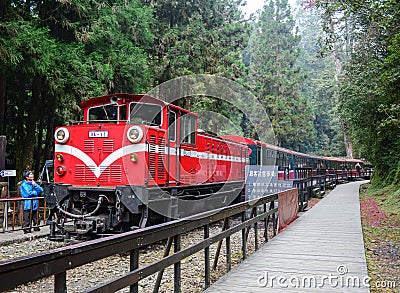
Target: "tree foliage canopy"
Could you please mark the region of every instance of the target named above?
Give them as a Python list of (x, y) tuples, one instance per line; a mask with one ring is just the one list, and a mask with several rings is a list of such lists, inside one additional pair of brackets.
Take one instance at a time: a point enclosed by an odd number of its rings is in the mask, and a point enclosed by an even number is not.
[(370, 160), (376, 168), (377, 178), (387, 179), (392, 182), (400, 182), (399, 172), (400, 168), (400, 48), (400, 4), (396, 1), (346, 1), (346, 3), (338, 3), (331, 9), (336, 9), (350, 16), (355, 30), (352, 34), (351, 58), (346, 64), (340, 84), (340, 106), (342, 115), (349, 125), (354, 140), (357, 144), (362, 156)]
[(301, 96), (300, 88), (304, 81), (304, 77), (296, 63), (299, 53), (298, 47), (300, 39), (299, 35), (295, 32), (295, 23), (287, 0), (279, 0), (275, 1), (266, 1), (264, 9), (254, 27), (248, 52), (250, 60), (248, 81), (252, 86), (256, 94), (267, 109), (277, 138), (278, 144), (299, 151), (310, 151), (314, 136), (312, 124), (313, 116), (307, 100)]
[[(400, 89), (400, 4), (395, 0), (381, 1), (303, 1), (308, 7), (301, 16), (297, 25), (287, 0), (267, 0), (261, 12), (253, 18), (246, 19), (240, 9), (244, 0), (193, 0), (189, 1), (157, 0), (108, 1), (100, 0), (35, 0), (25, 1), (7, 0), (0, 3), (0, 134), (8, 136), (7, 166), (21, 171), (26, 168), (33, 168), (37, 171), (41, 162), (52, 157), (54, 127), (80, 119), (79, 104), (90, 97), (116, 92), (142, 93), (165, 81), (187, 74), (214, 74), (239, 82), (253, 92), (267, 109), (280, 145), (300, 151), (339, 156), (345, 154), (342, 139), (341, 120), (347, 125), (356, 153), (374, 163), (381, 177), (399, 180), (400, 168)], [(233, 128), (248, 136), (253, 135), (248, 122), (239, 109), (247, 105), (232, 105), (207, 97), (194, 97), (181, 104), (194, 111), (209, 110), (218, 112), (230, 118), (234, 124)], [(337, 74), (338, 59), (343, 69)]]

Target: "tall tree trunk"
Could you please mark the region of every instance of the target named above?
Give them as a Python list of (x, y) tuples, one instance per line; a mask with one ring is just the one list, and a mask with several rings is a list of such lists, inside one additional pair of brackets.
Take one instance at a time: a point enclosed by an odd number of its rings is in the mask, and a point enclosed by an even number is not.
[(6, 75), (4, 69), (0, 69), (0, 135), (5, 135), (5, 130), (6, 132), (5, 126), (5, 122), (6, 102)]
[(40, 97), (42, 80), (38, 75), (35, 75), (33, 79), (32, 90), (32, 96), (29, 109), (28, 110), (28, 119), (26, 127), (27, 132), (26, 135), (26, 141), (27, 143), (25, 149), (25, 160), (26, 160), (25, 164), (31, 168), (34, 166), (34, 160), (40, 160), (34, 153), (36, 137), (37, 132), (37, 125), (39, 98)]
[(54, 118), (54, 111), (55, 113), (54, 104), (54, 97), (49, 95), (48, 90), (48, 85), (43, 79), (42, 84), (42, 88), (40, 96), (40, 105), (43, 105), (43, 111), (38, 111), (38, 116), (39, 123), (38, 130), (37, 145), (35, 149), (35, 154), (36, 158), (35, 165), (35, 173), (37, 176), (41, 169), (41, 168), (47, 159), (52, 159), (53, 148)]
[[(328, 20), (330, 29), (331, 37), (333, 37), (333, 50), (334, 58), (336, 69), (335, 82), (336, 80), (335, 95), (336, 96), (338, 96), (338, 85), (339, 81), (338, 79), (342, 72), (342, 65), (339, 53), (338, 45), (336, 39), (336, 35), (335, 31), (334, 24), (331, 12), (328, 15)], [(341, 130), (343, 135), (345, 148), (346, 150), (346, 157), (350, 159), (354, 158), (353, 157), (353, 151), (351, 138), (349, 136), (347, 132), (346, 126), (344, 121), (341, 118)]]
[[(32, 169), (34, 158), (34, 151), (36, 131), (36, 127), (39, 105), (39, 100), (41, 85), (41, 78), (35, 74), (32, 81), (32, 97), (28, 103), (25, 102), (26, 97), (25, 90), (25, 83), (22, 84), (17, 100), (18, 112), (18, 118), (16, 146), (16, 164), (17, 172), (21, 173), (27, 169)], [(27, 118), (24, 116), (27, 115)]]
[(346, 129), (346, 125), (344, 121), (342, 119), (341, 124), (341, 129), (344, 136), (344, 142), (346, 150), (347, 158), (351, 159), (353, 158), (353, 154), (352, 143), (348, 136), (344, 134), (348, 133), (347, 132)]
[(56, 108), (56, 98), (48, 93), (46, 97), (48, 113), (49, 114), (47, 124), (45, 143), (45, 149), (44, 156), (45, 160), (48, 159), (52, 159), (53, 157), (54, 136), (55, 122), (55, 113), (54, 115)]
[(16, 163), (15, 161), (16, 166), (17, 174), (21, 174), (27, 167), (24, 162), (25, 155), (24, 150), (25, 152), (25, 145), (26, 141), (24, 125), (25, 123), (25, 101), (26, 97), (25, 92), (25, 77), (21, 74), (19, 81), (20, 81), (20, 86), (17, 95), (16, 99), (17, 111), (17, 119), (16, 134), (15, 151)]
[(42, 152), (43, 154), (42, 146), (44, 127), (44, 123), (45, 117), (43, 116), (39, 118), (40, 120), (38, 128), (37, 144), (36, 144), (34, 152), (35, 156), (35, 160), (34, 171), (35, 177), (36, 179), (40, 171), (40, 169), (42, 162)]
[(5, 21), (6, 19), (7, 12), (7, 8), (11, 5), (10, 2), (11, 1), (4, 0), (0, 0), (0, 19), (1, 21)]

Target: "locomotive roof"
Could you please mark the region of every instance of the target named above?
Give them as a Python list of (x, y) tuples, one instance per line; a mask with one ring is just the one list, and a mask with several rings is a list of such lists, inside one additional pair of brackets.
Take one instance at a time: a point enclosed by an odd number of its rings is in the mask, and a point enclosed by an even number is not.
[(138, 102), (158, 104), (162, 106), (170, 106), (182, 112), (186, 113), (190, 113), (198, 117), (198, 115), (180, 107), (169, 103), (146, 94), (135, 94), (119, 93), (115, 93), (117, 94), (112, 94), (104, 96), (95, 97), (81, 103), (80, 106), (83, 109), (93, 106), (98, 105), (105, 104), (109, 104), (112, 97), (116, 97), (119, 100), (126, 102)]

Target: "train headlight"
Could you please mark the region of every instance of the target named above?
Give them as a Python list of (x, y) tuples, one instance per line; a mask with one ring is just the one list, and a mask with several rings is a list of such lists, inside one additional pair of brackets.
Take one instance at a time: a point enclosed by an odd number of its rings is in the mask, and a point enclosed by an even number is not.
[(56, 171), (57, 175), (62, 176), (66, 174), (66, 167), (62, 165), (60, 167), (59, 165), (56, 169)]
[(61, 144), (65, 143), (69, 138), (69, 130), (67, 128), (61, 127), (55, 131), (55, 135), (54, 136), (56, 141)]
[(127, 132), (127, 137), (130, 142), (134, 143), (138, 143), (142, 139), (143, 135), (143, 130), (138, 126), (133, 126), (129, 128)]

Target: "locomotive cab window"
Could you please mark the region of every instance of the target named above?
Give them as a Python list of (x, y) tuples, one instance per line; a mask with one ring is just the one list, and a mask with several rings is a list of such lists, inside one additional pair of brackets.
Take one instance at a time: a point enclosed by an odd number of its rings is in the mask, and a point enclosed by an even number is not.
[(160, 105), (139, 103), (134, 102), (130, 104), (130, 117), (129, 122), (135, 124), (140, 124), (161, 125), (162, 121), (162, 117), (161, 113), (162, 109)]
[(170, 110), (168, 117), (169, 120), (168, 125), (168, 131), (169, 141), (175, 141), (176, 139), (176, 113), (171, 111)]
[(93, 123), (98, 121), (105, 122), (109, 121), (111, 122), (116, 121), (120, 118), (118, 116), (119, 107), (114, 104), (105, 104), (107, 105), (95, 106), (88, 109), (88, 118), (89, 122)]
[(195, 116), (188, 114), (181, 116), (181, 128), (180, 126), (181, 132), (181, 142), (183, 143), (195, 145), (196, 143), (196, 125), (197, 119)]

